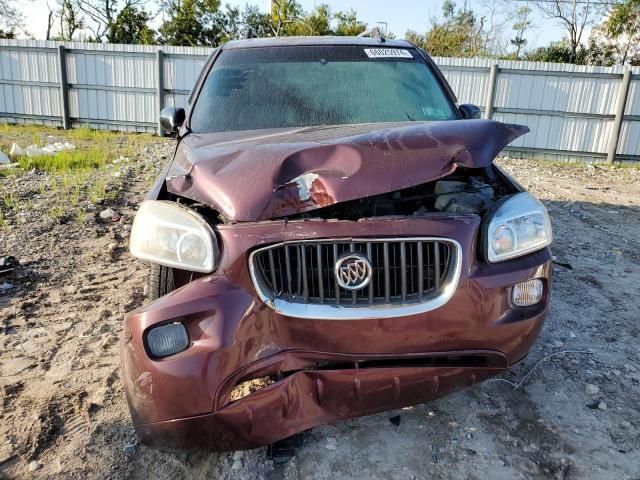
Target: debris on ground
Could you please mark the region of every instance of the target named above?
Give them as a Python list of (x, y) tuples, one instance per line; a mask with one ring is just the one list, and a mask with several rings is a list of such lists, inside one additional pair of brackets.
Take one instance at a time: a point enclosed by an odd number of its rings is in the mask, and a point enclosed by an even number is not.
[(132, 457), (135, 453), (136, 449), (136, 444), (132, 443), (128, 443), (130, 444), (125, 445), (123, 449), (124, 454), (128, 457)]
[(3, 256), (5, 257), (0, 257), (0, 274), (4, 274), (13, 271), (17, 263), (15, 257), (11, 256)]
[(398, 426), (400, 425), (401, 421), (401, 417), (400, 415), (396, 415), (391, 417), (390, 416), (389, 420), (393, 425)]
[(46, 155), (54, 155), (57, 153), (68, 150), (75, 150), (76, 146), (68, 142), (55, 142), (57, 143), (48, 144), (43, 147), (40, 147), (34, 144), (30, 145), (23, 149), (17, 143), (13, 143), (10, 152), (10, 156), (14, 158), (20, 156), (36, 157)]
[(1, 151), (0, 152), (0, 165), (4, 165), (12, 163), (8, 155)]
[(600, 392), (600, 388), (598, 386), (591, 384), (587, 384), (585, 388), (585, 392), (590, 395), (595, 395), (599, 393)]
[(100, 218), (104, 220), (113, 220), (114, 217), (116, 217), (116, 213), (113, 209), (109, 208), (107, 208), (99, 213)]
[(327, 450), (336, 451), (338, 443), (335, 437), (327, 437), (326, 440), (326, 444), (325, 446)]
[(5, 163), (7, 164), (0, 163), (0, 170), (9, 170), (7, 169), (15, 168), (19, 166), (19, 163), (15, 162), (17, 163)]

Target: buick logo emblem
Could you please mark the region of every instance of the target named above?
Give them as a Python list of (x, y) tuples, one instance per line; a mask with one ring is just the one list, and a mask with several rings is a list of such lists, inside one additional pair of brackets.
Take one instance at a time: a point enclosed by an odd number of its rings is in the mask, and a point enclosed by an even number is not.
[(335, 267), (335, 275), (339, 286), (347, 290), (353, 291), (362, 289), (368, 285), (371, 280), (372, 274), (372, 266), (368, 259), (364, 256), (358, 253), (350, 253), (336, 260)]

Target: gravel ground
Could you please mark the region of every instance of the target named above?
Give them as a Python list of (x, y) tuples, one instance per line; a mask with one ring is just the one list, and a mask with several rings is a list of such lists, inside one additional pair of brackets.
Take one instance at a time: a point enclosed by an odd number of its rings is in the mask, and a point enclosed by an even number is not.
[[(153, 176), (170, 155), (174, 143), (152, 141), (137, 154), (98, 173), (108, 179), (109, 200), (71, 205), (49, 188), (52, 176), (41, 172), (0, 178), (4, 226), (0, 231), (0, 255), (15, 255), (21, 264), (14, 272), (0, 278), (0, 303), (0, 478), (240, 478), (244, 479), (353, 478), (373, 479), (466, 478), (476, 479), (552, 478), (640, 479), (640, 359), (638, 312), (640, 308), (640, 169), (548, 163), (503, 159), (499, 162), (548, 206), (554, 226), (556, 263), (551, 311), (540, 341), (523, 363), (500, 378), (427, 404), (314, 429), (298, 437), (295, 456), (283, 464), (274, 464), (263, 449), (222, 455), (206, 451), (167, 453), (137, 445), (119, 377), (117, 342), (123, 314), (145, 302), (146, 266), (128, 256), (127, 239), (133, 215)], [(101, 219), (100, 212), (111, 208), (114, 214)]]

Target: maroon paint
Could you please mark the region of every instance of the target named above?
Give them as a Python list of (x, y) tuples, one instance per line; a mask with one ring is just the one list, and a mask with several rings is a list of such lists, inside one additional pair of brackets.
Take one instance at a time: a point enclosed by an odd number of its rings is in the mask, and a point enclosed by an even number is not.
[[(180, 142), (172, 168), (168, 175), (167, 188), (169, 192), (204, 203), (218, 210), (226, 219), (234, 221), (255, 221), (277, 218), (308, 211), (336, 203), (394, 191), (426, 183), (450, 174), (458, 167), (484, 167), (490, 165), (497, 154), (508, 144), (529, 131), (527, 127), (486, 120), (457, 120), (423, 123), (405, 123), (385, 128), (378, 125), (355, 125), (251, 132), (207, 134), (189, 134)], [(305, 175), (314, 180), (301, 192), (296, 180)]]
[[(219, 272), (197, 280), (127, 315), (121, 352), (122, 371), (134, 423), (141, 440), (152, 445), (180, 447), (207, 447), (220, 450), (257, 447), (320, 424), (422, 402), (494, 375), (524, 358), (535, 341), (545, 319), (551, 275), (551, 265), (549, 249), (489, 267), (477, 260), (480, 219), (477, 215), (437, 215), (411, 218), (379, 218), (356, 221), (276, 221), (219, 225), (216, 230), (223, 247)], [(461, 243), (463, 259), (459, 285), (450, 302), (432, 312), (399, 318), (346, 321), (318, 321), (284, 317), (260, 302), (248, 274), (247, 253), (259, 245), (288, 240), (422, 235), (452, 238)], [(148, 358), (142, 342), (145, 331), (152, 326), (178, 320), (186, 324), (193, 346), (181, 353), (158, 361)], [(320, 371), (298, 371), (322, 360), (345, 362), (437, 357), (441, 363), (443, 357), (462, 357), (462, 364), (433, 366), (356, 369), (355, 365)], [(511, 285), (533, 278), (543, 278), (546, 295), (538, 306), (514, 309), (509, 303)], [(288, 373), (285, 379), (235, 402), (229, 402), (229, 392), (241, 379)]]
[[(551, 276), (549, 249), (495, 265), (488, 265), (478, 260), (480, 216), (435, 214), (415, 217), (381, 217), (357, 221), (321, 220), (273, 220), (338, 203), (407, 188), (445, 177), (460, 167), (487, 167), (505, 146), (529, 130), (525, 127), (484, 120), (456, 121), (378, 125), (352, 125), (209, 134), (188, 134), (180, 141), (165, 183), (168, 193), (202, 202), (219, 211), (228, 222), (215, 227), (222, 253), (216, 274), (200, 278), (126, 316), (121, 351), (122, 370), (132, 417), (141, 441), (152, 445), (184, 448), (205, 447), (221, 450), (258, 447), (320, 424), (423, 402), (495, 375), (524, 358), (534, 343), (545, 320)], [(342, 321), (288, 318), (260, 302), (248, 272), (248, 252), (262, 245), (286, 241), (325, 238), (432, 236), (454, 239), (460, 243), (463, 257), (459, 284), (452, 298), (438, 309), (422, 314), (396, 318)], [(187, 327), (191, 344), (188, 350), (161, 360), (149, 359), (142, 339), (150, 327), (179, 320)], [(544, 279), (545, 295), (539, 305), (515, 309), (509, 302), (512, 285), (533, 278)], [(230, 392), (240, 381), (261, 376), (276, 376), (281, 380), (238, 401), (230, 401)], [(162, 183), (156, 184), (154, 196), (162, 192)]]
[(309, 371), (296, 373), (286, 379), (229, 405), (215, 413), (179, 420), (139, 426), (137, 433), (151, 445), (160, 447), (171, 445), (181, 448), (247, 449), (262, 446), (320, 424), (407, 406), (435, 398), (483, 380), (499, 372), (498, 368), (479, 368), (471, 370), (443, 367), (419, 368), (382, 368), (366, 370)]

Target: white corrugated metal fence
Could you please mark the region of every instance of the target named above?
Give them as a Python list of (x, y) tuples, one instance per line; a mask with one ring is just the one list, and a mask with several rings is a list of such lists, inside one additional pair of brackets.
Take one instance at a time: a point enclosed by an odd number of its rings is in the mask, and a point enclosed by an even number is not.
[[(212, 48), (96, 44), (27, 40), (0, 40), (0, 122), (26, 122), (69, 127), (89, 125), (95, 128), (157, 132), (159, 108), (164, 105), (185, 106), (191, 89)], [(517, 155), (640, 161), (640, 67), (626, 73), (622, 67), (597, 67), (483, 59), (435, 58), (461, 103), (473, 103), (480, 106), (486, 116), (502, 121), (529, 125), (531, 133), (514, 142), (510, 149)]]

